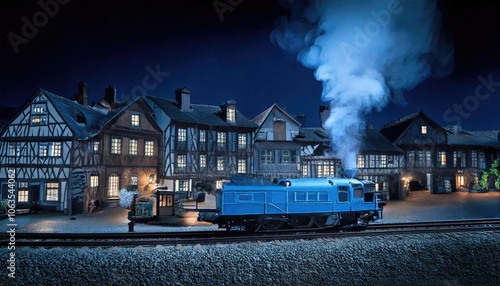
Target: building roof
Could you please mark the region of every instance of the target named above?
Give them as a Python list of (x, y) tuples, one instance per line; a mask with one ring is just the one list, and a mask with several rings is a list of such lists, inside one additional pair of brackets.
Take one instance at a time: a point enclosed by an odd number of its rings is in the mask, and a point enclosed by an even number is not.
[[(224, 109), (219, 106), (196, 104), (191, 104), (191, 110), (187, 111), (180, 108), (176, 100), (167, 99), (148, 95), (147, 98), (151, 100), (156, 104), (173, 120), (180, 122), (192, 123), (209, 125), (213, 126), (230, 127), (239, 126), (237, 127), (259, 128), (256, 124), (248, 119), (237, 110), (235, 116), (235, 123), (225, 122), (223, 115)], [(226, 103), (223, 107), (228, 105)]]
[(301, 125), (296, 119), (292, 117), (275, 103), (274, 104), (251, 120), (260, 126), (261, 126), (268, 117), (272, 110), (276, 108), (276, 109), (289, 118), (289, 120), (290, 120), (299, 126)]
[(446, 126), (445, 129), (447, 132), (448, 141), (448, 145), (452, 145), (457, 146), (457, 145), (478, 146), (496, 147), (500, 147), (500, 135), (499, 131), (495, 130), (485, 131), (467, 131), (463, 130), (460, 126), (453, 125), (451, 126)]
[[(44, 95), (54, 106), (57, 111), (68, 126), (71, 129), (78, 140), (85, 140), (95, 136), (100, 132), (103, 125), (113, 113), (105, 115), (95, 110), (89, 106), (84, 106), (76, 102), (54, 94), (42, 89), (40, 89), (35, 96), (40, 95)], [(79, 123), (76, 116), (83, 116), (85, 119), (85, 123)]]
[(309, 127), (307, 128), (300, 128), (298, 136), (294, 137), (295, 142), (296, 141), (306, 142), (319, 143), (329, 143), (330, 141), (330, 137), (328, 133), (324, 128), (320, 127)]
[(384, 126), (380, 131), (384, 136), (392, 142), (396, 141), (413, 122), (417, 117), (421, 118), (431, 126), (436, 129), (442, 129), (442, 127), (425, 114), (422, 112), (417, 112), (401, 118), (392, 122), (385, 124)]
[(403, 151), (386, 138), (382, 133), (377, 130), (373, 129), (366, 129), (362, 131), (362, 136), (360, 149), (363, 151), (374, 151), (395, 152), (402, 153)]
[[(361, 138), (360, 151), (372, 151), (395, 152), (402, 152), (402, 150), (396, 146), (378, 131), (374, 129), (365, 129), (360, 131), (362, 135), (361, 134)], [(299, 136), (295, 137), (294, 140), (304, 142), (315, 144), (321, 143), (328, 146), (330, 145), (330, 137), (326, 129), (319, 127), (314, 128), (301, 128)]]

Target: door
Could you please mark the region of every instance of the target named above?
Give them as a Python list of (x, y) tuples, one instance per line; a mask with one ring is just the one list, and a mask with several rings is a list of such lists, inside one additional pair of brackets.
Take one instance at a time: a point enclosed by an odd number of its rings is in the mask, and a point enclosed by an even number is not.
[(159, 202), (158, 203), (158, 215), (159, 217), (164, 216), (173, 216), (174, 214), (174, 207), (173, 203), (174, 199), (174, 195), (172, 194), (159, 194), (158, 197)]

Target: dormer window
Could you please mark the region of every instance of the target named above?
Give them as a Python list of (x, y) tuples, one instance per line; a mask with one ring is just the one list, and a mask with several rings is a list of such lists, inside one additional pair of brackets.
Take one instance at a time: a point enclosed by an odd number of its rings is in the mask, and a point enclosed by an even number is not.
[(76, 117), (76, 121), (80, 124), (85, 124), (86, 122), (86, 118), (82, 112), (78, 112), (75, 116)]
[(31, 115), (31, 119), (30, 121), (31, 125), (46, 125), (47, 123), (47, 110), (46, 103), (37, 103), (32, 105)]
[(421, 128), (421, 134), (427, 134), (427, 126), (426, 125), (422, 125)]
[(235, 106), (230, 106), (229, 108), (228, 106), (226, 113), (227, 111), (227, 122), (234, 123), (235, 121), (235, 111), (236, 111), (234, 107)]
[(140, 125), (140, 115), (138, 114), (132, 114), (131, 117), (131, 126), (134, 127), (139, 127)]

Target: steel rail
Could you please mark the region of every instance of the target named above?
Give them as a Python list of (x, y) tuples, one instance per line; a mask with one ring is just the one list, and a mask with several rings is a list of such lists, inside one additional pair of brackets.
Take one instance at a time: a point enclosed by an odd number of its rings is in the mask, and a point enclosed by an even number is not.
[[(15, 246), (45, 247), (86, 246), (123, 246), (156, 245), (199, 244), (231, 243), (249, 241), (263, 241), (332, 238), (388, 235), (407, 234), (442, 233), (480, 231), (500, 231), (500, 219), (487, 219), (485, 220), (470, 220), (427, 222), (392, 224), (376, 224), (361, 228), (309, 229), (299, 230), (295, 229), (285, 230), (278, 232), (269, 232), (249, 233), (234, 231), (229, 232), (221, 231), (175, 232), (128, 233), (15, 233)], [(7, 246), (11, 238), (8, 233), (1, 236), (1, 245)]]

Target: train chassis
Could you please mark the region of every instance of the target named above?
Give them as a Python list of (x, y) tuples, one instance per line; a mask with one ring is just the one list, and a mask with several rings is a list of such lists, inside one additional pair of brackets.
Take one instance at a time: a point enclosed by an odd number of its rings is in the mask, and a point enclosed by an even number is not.
[[(224, 228), (228, 231), (235, 230), (242, 230), (255, 232), (262, 231), (274, 231), (285, 228), (299, 229), (316, 228), (320, 229), (347, 226), (363, 226), (378, 218), (378, 213), (372, 211), (362, 213), (358, 212), (332, 213), (304, 215), (279, 215), (251, 216), (242, 218), (241, 216), (216, 216), (212, 222), (217, 223), (220, 228)], [(207, 222), (211, 219), (205, 219)]]

